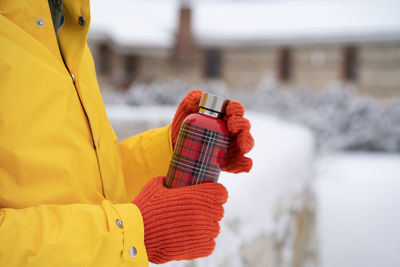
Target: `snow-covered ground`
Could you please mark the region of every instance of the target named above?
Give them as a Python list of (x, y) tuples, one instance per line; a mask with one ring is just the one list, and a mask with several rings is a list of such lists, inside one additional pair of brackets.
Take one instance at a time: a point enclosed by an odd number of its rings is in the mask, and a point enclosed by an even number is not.
[(324, 158), (317, 162), (317, 178), (315, 184), (315, 188), (317, 204), (317, 228), (319, 240), (320, 266), (325, 267), (353, 267), (357, 266), (368, 267), (400, 267), (400, 155), (378, 154), (343, 154)]
[[(291, 231), (289, 238), (294, 238), (295, 230), (291, 228), (290, 222), (281, 217), (275, 218), (276, 214), (282, 212), (281, 216), (289, 216), (291, 210), (302, 204), (302, 194), (310, 177), (310, 169), (313, 159), (313, 137), (308, 130), (300, 126), (289, 124), (263, 114), (251, 113), (247, 116), (252, 123), (252, 133), (255, 139), (255, 147), (249, 155), (254, 161), (254, 166), (250, 174), (235, 174), (222, 173), (220, 180), (228, 189), (230, 197), (225, 207), (226, 214), (221, 226), (221, 235), (216, 239), (217, 244), (214, 252), (210, 257), (196, 261), (196, 266), (247, 266), (243, 259), (247, 256), (242, 254), (242, 249), (260, 236), (267, 236), (278, 235), (286, 231)], [(277, 257), (270, 253), (281, 253), (277, 251), (269, 251), (265, 248), (265, 253), (270, 255), (270, 261), (262, 263), (274, 266), (272, 259)], [(291, 251), (287, 251), (288, 255), (284, 261), (291, 261)], [(257, 262), (258, 266), (267, 266)], [(180, 266), (175, 263), (169, 266)], [(290, 248), (293, 244), (287, 244)]]
[[(252, 133), (255, 138), (255, 146), (250, 155), (254, 161), (254, 167), (250, 174), (235, 175), (223, 173), (219, 179), (229, 190), (230, 198), (225, 207), (226, 213), (221, 225), (221, 232), (214, 253), (209, 257), (190, 262), (174, 262), (163, 265), (171, 267), (228, 266), (274, 267), (291, 266), (354, 267), (363, 266), (395, 267), (400, 266), (400, 193), (400, 154), (338, 154), (315, 159), (314, 150), (314, 139), (310, 131), (303, 127), (260, 113), (249, 112), (247, 116), (252, 123)], [(171, 119), (175, 111), (175, 107), (165, 107), (149, 106), (145, 107), (107, 106), (107, 112), (114, 127), (121, 138), (151, 128), (167, 124)], [(308, 190), (311, 187), (315, 193), (315, 204)], [(312, 236), (315, 228), (317, 233), (316, 243)], [(317, 221), (312, 220), (315, 211)]]

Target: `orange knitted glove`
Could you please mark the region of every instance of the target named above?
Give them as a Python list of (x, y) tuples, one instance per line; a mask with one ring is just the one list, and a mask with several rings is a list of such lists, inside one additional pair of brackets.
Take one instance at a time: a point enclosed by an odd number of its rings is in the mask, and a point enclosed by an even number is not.
[(183, 121), (190, 114), (198, 112), (199, 108), (198, 107), (201, 97), (202, 93), (202, 91), (198, 90), (193, 90), (187, 94), (182, 100), (179, 105), (173, 119), (171, 127), (171, 134), (173, 145), (175, 146), (179, 133), (180, 128)]
[[(241, 103), (237, 101), (230, 101), (226, 109), (226, 116), (224, 116), (230, 136), (230, 144), (222, 168), (223, 171), (235, 173), (248, 172), (252, 169), (252, 159), (243, 155), (250, 151), (254, 145), (254, 140), (250, 132), (250, 123), (244, 116), (245, 109)], [(201, 99), (202, 91), (198, 90), (193, 90), (186, 95), (181, 102), (178, 107), (172, 122), (171, 129), (171, 134), (173, 145), (176, 143), (179, 133), (180, 127), (184, 119), (190, 114), (198, 112), (198, 105)]]
[(164, 187), (165, 181), (165, 177), (157, 177), (150, 180), (136, 197), (132, 203), (136, 205), (140, 210), (142, 214), (144, 225), (144, 236), (145, 244), (148, 256), (150, 262), (159, 264), (174, 260), (189, 260), (210, 255), (216, 245), (214, 239), (219, 233), (220, 226), (218, 222), (222, 219), (224, 211), (222, 205), (227, 201), (228, 195), (227, 191), (223, 185), (211, 182), (179, 188), (168, 189)]

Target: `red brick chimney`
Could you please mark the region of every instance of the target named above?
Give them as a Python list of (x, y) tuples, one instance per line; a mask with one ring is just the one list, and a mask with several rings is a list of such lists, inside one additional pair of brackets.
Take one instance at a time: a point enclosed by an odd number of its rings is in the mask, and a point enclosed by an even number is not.
[(191, 27), (191, 16), (192, 11), (190, 5), (184, 1), (183, 1), (180, 8), (179, 13), (179, 17), (178, 26), (175, 43), (174, 53), (174, 57), (177, 61), (181, 62), (185, 62), (189, 61), (193, 58), (194, 50), (194, 44)]

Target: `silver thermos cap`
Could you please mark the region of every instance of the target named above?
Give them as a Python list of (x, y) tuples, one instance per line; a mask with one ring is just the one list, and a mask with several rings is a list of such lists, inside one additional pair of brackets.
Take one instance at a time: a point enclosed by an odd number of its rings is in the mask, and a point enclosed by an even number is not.
[(204, 114), (211, 115), (215, 117), (216, 117), (220, 114), (224, 114), (225, 112), (226, 106), (228, 105), (229, 101), (229, 100), (209, 93), (203, 92), (202, 95), (199, 105), (199, 112)]

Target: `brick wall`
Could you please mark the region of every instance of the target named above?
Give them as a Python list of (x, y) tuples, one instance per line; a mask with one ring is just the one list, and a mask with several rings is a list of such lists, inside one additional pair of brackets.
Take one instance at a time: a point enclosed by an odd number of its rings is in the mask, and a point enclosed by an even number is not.
[[(298, 85), (317, 90), (323, 88), (332, 82), (342, 82), (357, 85), (361, 92), (375, 96), (386, 98), (400, 93), (400, 42), (387, 42), (383, 43), (364, 43), (351, 45), (356, 51), (357, 67), (356, 77), (353, 81), (345, 80), (343, 75), (345, 49), (347, 45), (343, 44), (299, 45), (285, 46), (285, 50), (290, 50), (290, 60), (291, 70), (290, 77), (283, 81), (279, 79), (280, 57), (281, 46), (249, 47), (226, 47), (218, 48), (221, 56), (221, 74), (220, 78), (226, 82), (228, 86), (246, 88), (250, 91), (265, 79), (272, 79), (276, 81), (283, 87), (291, 87)], [(194, 53), (192, 59), (182, 62), (175, 60), (171, 51), (165, 49), (158, 53), (142, 53), (140, 49), (132, 50), (134, 54), (138, 56), (138, 61), (133, 80), (140, 82), (150, 82), (156, 80), (180, 79), (195, 83), (208, 79), (205, 75), (206, 54), (207, 48), (197, 48)], [(98, 72), (99, 83), (107, 83), (117, 88), (121, 86), (123, 68), (121, 64), (124, 54), (119, 54), (114, 49), (111, 72), (108, 76)], [(91, 46), (96, 62), (100, 56), (95, 42)], [(124, 51), (125, 54), (130, 52)]]
[(371, 44), (364, 44), (360, 46), (360, 62), (361, 68), (359, 84), (361, 91), (380, 97), (387, 97), (396, 93), (400, 95), (400, 42), (389, 42), (391, 43)]

